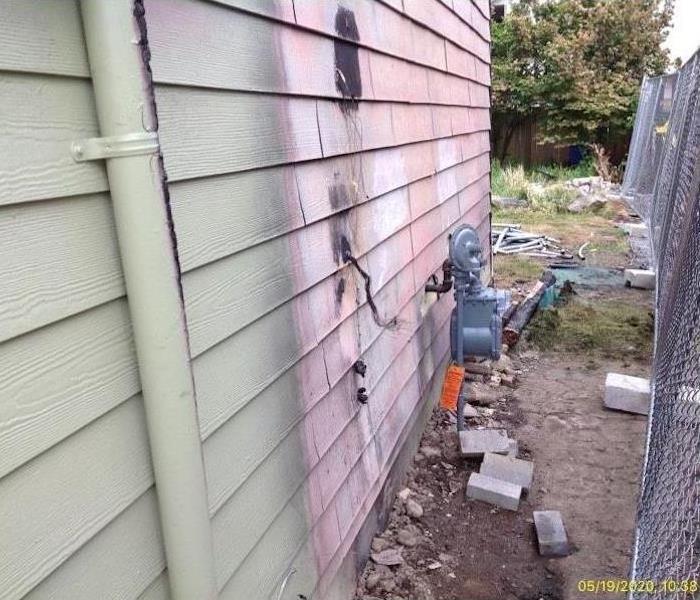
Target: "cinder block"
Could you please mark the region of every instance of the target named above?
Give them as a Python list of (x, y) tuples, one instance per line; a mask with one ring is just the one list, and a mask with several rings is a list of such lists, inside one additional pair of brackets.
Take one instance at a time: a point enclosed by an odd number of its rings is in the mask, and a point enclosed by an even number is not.
[(645, 415), (649, 415), (650, 395), (650, 385), (647, 379), (614, 373), (608, 373), (606, 378), (604, 404), (607, 408), (639, 414)]
[(533, 479), (534, 465), (532, 462), (506, 456), (486, 452), (479, 473), (491, 477), (517, 485), (529, 491)]
[(505, 430), (486, 429), (482, 430), (471, 430), (461, 431), (459, 435), (462, 456), (470, 458), (476, 457), (480, 457), (487, 452), (506, 454), (509, 450), (509, 439), (505, 434)]
[(543, 556), (565, 556), (569, 554), (569, 545), (561, 514), (559, 511), (534, 511), (533, 516), (535, 524), (539, 548), (539, 553)]
[(623, 223), (619, 226), (632, 237), (643, 237), (647, 235), (647, 227), (645, 223)]
[(650, 270), (632, 269), (625, 269), (624, 274), (625, 284), (631, 287), (636, 288), (652, 290), (655, 288), (655, 272)]
[(467, 497), (486, 502), (511, 511), (517, 511), (522, 490), (520, 486), (485, 475), (474, 472), (469, 476), (466, 493)]

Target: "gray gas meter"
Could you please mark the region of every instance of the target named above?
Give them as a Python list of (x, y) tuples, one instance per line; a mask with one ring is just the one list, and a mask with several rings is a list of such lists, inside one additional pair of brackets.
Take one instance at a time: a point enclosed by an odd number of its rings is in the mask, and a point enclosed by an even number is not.
[(444, 282), (440, 284), (426, 286), (426, 290), (445, 294), (453, 285), (456, 305), (451, 314), (451, 358), (458, 364), (462, 365), (466, 356), (486, 357), (497, 360), (500, 356), (502, 327), (501, 316), (509, 301), (507, 292), (484, 286), (481, 282), (480, 274), (486, 263), (482, 256), (483, 252), (477, 232), (471, 226), (461, 225), (452, 234), (449, 239), (449, 259), (443, 264)]

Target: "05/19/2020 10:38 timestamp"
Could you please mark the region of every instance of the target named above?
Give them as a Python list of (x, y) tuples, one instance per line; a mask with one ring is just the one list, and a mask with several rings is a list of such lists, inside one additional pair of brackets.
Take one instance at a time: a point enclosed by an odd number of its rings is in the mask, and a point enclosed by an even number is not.
[(694, 594), (700, 589), (700, 585), (697, 580), (676, 580), (670, 579), (657, 581), (653, 580), (593, 579), (579, 580), (577, 587), (578, 591), (583, 593), (600, 594), (607, 593), (654, 593), (658, 592), (665, 593), (689, 593)]

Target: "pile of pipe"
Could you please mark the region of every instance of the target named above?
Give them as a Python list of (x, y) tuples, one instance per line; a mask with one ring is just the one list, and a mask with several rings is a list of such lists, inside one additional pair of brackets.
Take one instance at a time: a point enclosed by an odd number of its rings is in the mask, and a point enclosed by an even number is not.
[(515, 254), (532, 257), (555, 259), (573, 260), (573, 256), (559, 245), (561, 241), (541, 234), (523, 231), (520, 224), (498, 224), (493, 224), (491, 236), (494, 254), (510, 255)]

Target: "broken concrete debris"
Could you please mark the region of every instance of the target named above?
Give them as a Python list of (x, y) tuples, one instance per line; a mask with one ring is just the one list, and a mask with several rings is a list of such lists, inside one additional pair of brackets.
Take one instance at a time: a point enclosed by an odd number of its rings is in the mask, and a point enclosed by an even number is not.
[(465, 418), (477, 418), (482, 414), (476, 408), (466, 402), (464, 406), (463, 414)]
[(470, 498), (483, 501), (508, 510), (517, 511), (522, 490), (521, 486), (485, 475), (473, 471), (468, 480), (466, 495)]
[(568, 205), (567, 210), (574, 213), (581, 213), (585, 211), (591, 211), (595, 212), (605, 206), (608, 200), (605, 196), (601, 195), (586, 194), (582, 194)]
[(408, 547), (412, 547), (417, 546), (420, 541), (421, 537), (421, 533), (416, 526), (410, 525), (405, 528), (400, 529), (397, 533), (397, 539), (398, 543), (404, 546)]
[(582, 178), (577, 178), (567, 181), (565, 185), (568, 189), (575, 193), (577, 197), (568, 205), (567, 210), (574, 213), (580, 213), (586, 211), (594, 211), (598, 210), (606, 205), (608, 201), (616, 197), (614, 188), (606, 181), (599, 177), (586, 177)]
[(400, 550), (394, 548), (390, 548), (370, 555), (372, 561), (379, 565), (390, 566), (400, 565), (404, 562)]
[(436, 459), (441, 457), (442, 453), (440, 449), (427, 445), (423, 445), (420, 449), (421, 453), (428, 459)]
[(513, 375), (505, 374), (505, 373), (500, 376), (500, 381), (501, 385), (504, 385), (511, 388), (515, 388), (516, 387), (516, 383), (515, 376)]
[(410, 497), (411, 493), (411, 492), (410, 488), (404, 488), (398, 492), (397, 495), (400, 500), (404, 502)]
[(528, 461), (492, 453), (486, 453), (479, 472), (484, 475), (520, 486), (524, 489), (529, 490), (532, 484), (534, 469), (534, 464)]
[(389, 548), (392, 544), (388, 540), (382, 537), (378, 536), (372, 539), (371, 548), (372, 552), (380, 553), (385, 550)]
[(377, 565), (374, 571), (368, 574), (365, 584), (366, 588), (371, 591), (378, 587), (382, 580), (390, 580), (394, 577), (392, 572), (386, 565)]
[(411, 517), (418, 519), (422, 517), (424, 512), (422, 506), (416, 501), (412, 499), (408, 499), (406, 502), (406, 513)]
[(617, 373), (608, 373), (606, 377), (604, 403), (605, 407), (616, 410), (644, 415), (648, 415), (650, 406), (650, 388), (649, 381), (645, 379)]
[(656, 281), (655, 272), (651, 270), (635, 269), (626, 269), (624, 272), (625, 285), (634, 288), (652, 290), (655, 288)]
[(565, 556), (569, 554), (569, 545), (561, 514), (559, 511), (534, 511), (533, 515), (538, 541), (539, 551), (542, 556)]

